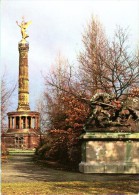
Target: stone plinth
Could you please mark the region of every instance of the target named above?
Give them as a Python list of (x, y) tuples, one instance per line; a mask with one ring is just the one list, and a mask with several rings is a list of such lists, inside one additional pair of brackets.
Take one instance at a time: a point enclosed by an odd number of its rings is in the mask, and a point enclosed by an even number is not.
[(79, 168), (80, 172), (87, 173), (102, 173), (133, 174), (138, 174), (139, 172), (139, 133), (132, 133), (126, 132), (128, 133), (123, 133), (97, 132), (87, 132), (81, 136), (82, 142), (82, 161), (79, 165)]
[(12, 133), (10, 133), (2, 134), (1, 138), (3, 143), (5, 143), (6, 147), (9, 148), (25, 149), (32, 149), (38, 146), (38, 144), (40, 140), (40, 135), (32, 132), (33, 133), (26, 133), (22, 132), (18, 133), (14, 132)]

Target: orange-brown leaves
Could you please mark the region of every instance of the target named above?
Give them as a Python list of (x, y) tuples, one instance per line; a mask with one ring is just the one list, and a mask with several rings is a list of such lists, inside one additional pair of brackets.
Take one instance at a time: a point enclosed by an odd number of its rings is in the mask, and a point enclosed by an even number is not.
[(68, 125), (69, 126), (75, 129), (79, 129), (82, 128), (83, 124), (85, 123), (86, 117), (87, 117), (89, 112), (89, 108), (86, 104), (81, 102), (81, 101), (76, 99), (75, 97), (71, 96), (67, 96), (63, 97), (63, 102), (65, 105), (66, 110), (65, 111), (66, 116), (67, 116), (65, 121)]
[(134, 87), (131, 91), (130, 96), (133, 97), (139, 97), (139, 88), (137, 86), (135, 89)]

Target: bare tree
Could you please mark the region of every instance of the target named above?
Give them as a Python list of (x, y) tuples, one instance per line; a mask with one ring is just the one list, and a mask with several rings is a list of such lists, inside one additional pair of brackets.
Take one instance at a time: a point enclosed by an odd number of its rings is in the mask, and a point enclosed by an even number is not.
[(40, 114), (40, 129), (42, 133), (43, 131), (43, 134), (46, 130), (48, 126), (48, 124), (46, 112), (45, 98), (44, 97), (42, 93), (40, 96), (40, 97), (36, 102), (36, 109)]
[(45, 84), (45, 88), (44, 97), (46, 102), (45, 107), (47, 116), (49, 121), (50, 121), (50, 125), (49, 125), (51, 129), (59, 129), (63, 128), (63, 124), (65, 120), (66, 115), (65, 112), (65, 107), (62, 101), (62, 99), (65, 95), (70, 89), (72, 84), (72, 72), (71, 67), (68, 62), (68, 60), (63, 57), (59, 54), (57, 58), (56, 59), (55, 66), (51, 68), (50, 72), (44, 78)]
[(79, 72), (81, 79), (81, 84), (82, 86), (91, 96), (101, 89), (102, 87), (100, 83), (99, 75), (100, 69), (104, 69), (103, 64), (100, 64), (99, 54), (100, 55), (104, 56), (107, 50), (107, 41), (106, 36), (104, 32), (104, 30), (101, 24), (96, 18), (92, 18), (90, 22), (87, 26), (83, 35), (83, 40), (84, 48), (82, 52), (80, 52), (80, 54), (78, 58), (80, 64), (79, 68)]
[(81, 84), (92, 95), (98, 91), (110, 93), (115, 95), (117, 99), (125, 93), (131, 88), (139, 83), (139, 71), (138, 67), (139, 61), (139, 55), (132, 52), (128, 44), (128, 34), (126, 28), (125, 30), (119, 27), (117, 29), (115, 33), (114, 37), (112, 41), (108, 41), (104, 33), (104, 31), (100, 23), (96, 19), (92, 19), (91, 23), (89, 24), (84, 36), (83, 35), (84, 50), (80, 54), (79, 58), (80, 66)]
[(83, 125), (82, 124), (88, 112), (88, 107), (83, 103), (86, 102), (85, 97), (82, 90), (81, 89), (79, 81), (75, 76), (73, 70), (71, 66), (66, 59), (61, 56), (58, 56), (55, 63), (55, 67), (54, 69), (52, 68), (49, 74), (48, 74), (44, 77), (45, 83), (45, 90), (44, 94), (45, 106), (45, 113), (47, 116), (47, 120), (50, 121), (49, 129), (62, 129), (66, 130), (70, 127), (78, 128)]
[(9, 108), (11, 104), (11, 99), (10, 99), (16, 87), (16, 85), (12, 86), (14, 87), (9, 86), (8, 82), (6, 78), (6, 72), (2, 75), (1, 84), (1, 129), (3, 133), (7, 127), (7, 120), (6, 122), (7, 117), (7, 113)]
[(114, 94), (116, 97), (116, 99), (120, 98), (123, 94), (128, 94), (128, 91), (135, 86), (138, 86), (139, 82), (139, 68), (138, 54), (131, 52), (131, 50), (128, 44), (128, 37), (127, 30), (121, 29), (123, 28), (118, 27), (114, 37), (114, 40), (108, 45), (108, 49), (106, 54), (104, 57), (100, 52), (99, 57), (100, 61), (100, 65), (103, 64), (104, 68), (102, 70), (100, 66), (99, 79), (103, 89), (106, 91), (109, 89), (110, 93)]

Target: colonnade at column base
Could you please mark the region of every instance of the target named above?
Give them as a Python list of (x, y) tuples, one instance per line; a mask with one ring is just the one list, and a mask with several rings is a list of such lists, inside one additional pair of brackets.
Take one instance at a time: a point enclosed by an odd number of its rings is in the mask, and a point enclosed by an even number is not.
[(7, 113), (8, 117), (8, 132), (17, 131), (19, 131), (20, 129), (21, 132), (25, 130), (30, 129), (30, 130), (32, 129), (36, 130), (40, 128), (39, 123), (40, 125), (40, 114), (38, 112), (32, 111), (27, 111), (29, 112), (25, 111), (18, 111), (16, 112), (11, 112)]

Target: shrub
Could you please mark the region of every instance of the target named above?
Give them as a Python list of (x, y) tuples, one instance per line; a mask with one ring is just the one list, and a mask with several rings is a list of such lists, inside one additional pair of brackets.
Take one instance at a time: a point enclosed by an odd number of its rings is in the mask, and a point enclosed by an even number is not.
[(81, 158), (80, 143), (78, 138), (79, 136), (79, 132), (74, 132), (71, 128), (66, 131), (62, 130), (50, 130), (46, 135), (41, 145), (37, 148), (36, 153), (39, 157), (40, 159), (44, 159), (54, 161), (56, 161), (64, 165), (64, 168), (66, 164), (66, 166), (71, 168), (72, 169), (78, 168), (77, 167), (78, 165), (81, 160)]
[(6, 146), (5, 143), (2, 142), (1, 145), (1, 152), (2, 156), (4, 156), (8, 155), (8, 151)]

